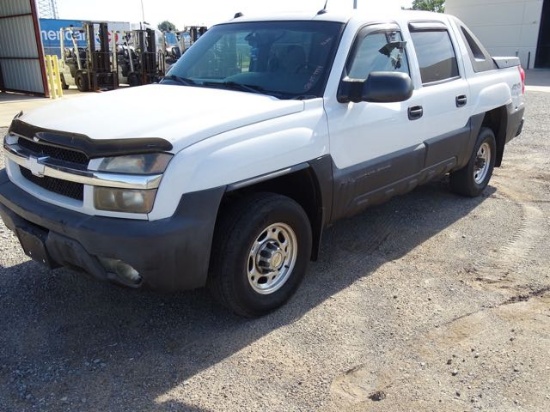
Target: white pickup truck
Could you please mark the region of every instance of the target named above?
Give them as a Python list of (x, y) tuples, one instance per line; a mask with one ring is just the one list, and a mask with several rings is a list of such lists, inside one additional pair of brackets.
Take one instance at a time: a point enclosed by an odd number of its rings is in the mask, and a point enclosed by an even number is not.
[(178, 60), (161, 83), (61, 101), (15, 117), (3, 142), (7, 169), (0, 171), (0, 213), (7, 227), (16, 233), (26, 254), (52, 267), (65, 266), (132, 287), (146, 286), (169, 291), (208, 286), (219, 301), (238, 314), (257, 317), (282, 305), (294, 293), (306, 273), (308, 261), (317, 258), (323, 229), (336, 221), (449, 173), (451, 190), (463, 196), (477, 196), (486, 188), (494, 168), (501, 165), (505, 144), (521, 132), (524, 110), (524, 73), (517, 58), (492, 58), (464, 23), (449, 15), (409, 11), (384, 15), (365, 9), (343, 15), (324, 10), (316, 13), (250, 18), (238, 14), (229, 22), (214, 26)]

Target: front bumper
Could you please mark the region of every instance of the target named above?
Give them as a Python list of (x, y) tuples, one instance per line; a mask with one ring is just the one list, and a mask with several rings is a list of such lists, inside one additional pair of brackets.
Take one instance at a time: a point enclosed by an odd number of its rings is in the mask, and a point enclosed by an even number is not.
[(217, 213), (225, 188), (218, 188), (183, 195), (174, 216), (156, 221), (145, 221), (85, 215), (38, 200), (9, 181), (6, 171), (2, 170), (0, 174), (0, 215), (8, 228), (17, 234), (26, 252), (34, 259), (53, 267), (63, 266), (82, 270), (100, 279), (121, 281), (102, 266), (98, 257), (121, 260), (138, 271), (143, 280), (141, 285), (165, 291), (173, 291), (197, 288), (205, 285), (208, 271), (210, 252)]

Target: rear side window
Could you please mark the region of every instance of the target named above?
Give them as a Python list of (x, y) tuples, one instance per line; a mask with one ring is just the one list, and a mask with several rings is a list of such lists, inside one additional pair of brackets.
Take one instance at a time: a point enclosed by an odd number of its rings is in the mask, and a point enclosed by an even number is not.
[(421, 78), (424, 85), (439, 82), (450, 80), (458, 77), (459, 75), (456, 56), (449, 34), (446, 30), (429, 30), (411, 31), (411, 35), (416, 52), (420, 67)]

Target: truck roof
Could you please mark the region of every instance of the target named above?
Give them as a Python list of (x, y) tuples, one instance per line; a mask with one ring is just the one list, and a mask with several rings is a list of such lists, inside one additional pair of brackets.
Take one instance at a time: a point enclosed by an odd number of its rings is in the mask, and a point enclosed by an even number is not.
[(323, 13), (310, 11), (306, 12), (295, 12), (263, 14), (257, 14), (243, 15), (218, 24), (243, 22), (276, 21), (311, 20), (347, 23), (354, 19), (362, 22), (369, 21), (392, 20), (399, 21), (406, 20), (428, 20), (447, 22), (448, 15), (432, 12), (412, 10), (402, 10), (398, 9), (390, 10), (383, 10), (373, 7), (364, 7), (364, 8), (346, 11), (339, 10), (335, 11), (328, 9)]

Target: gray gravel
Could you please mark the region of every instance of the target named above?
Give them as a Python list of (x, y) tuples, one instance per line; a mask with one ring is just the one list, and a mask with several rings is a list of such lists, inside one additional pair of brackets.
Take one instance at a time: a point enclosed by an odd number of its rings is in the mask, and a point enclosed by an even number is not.
[(0, 411), (364, 411), (445, 410), (541, 411), (550, 409), (550, 271), (550, 144), (548, 140), (550, 93), (528, 92), (527, 123), (523, 134), (508, 146), (503, 167), (497, 170), (484, 196), (473, 200), (450, 195), (446, 180), (436, 182), (340, 223), (325, 232), (320, 261), (313, 263), (298, 294), (282, 310), (255, 321), (237, 318), (216, 305), (203, 290), (167, 296), (141, 291), (132, 291), (97, 282), (67, 270), (48, 271), (25, 257), (15, 237), (0, 223)]

